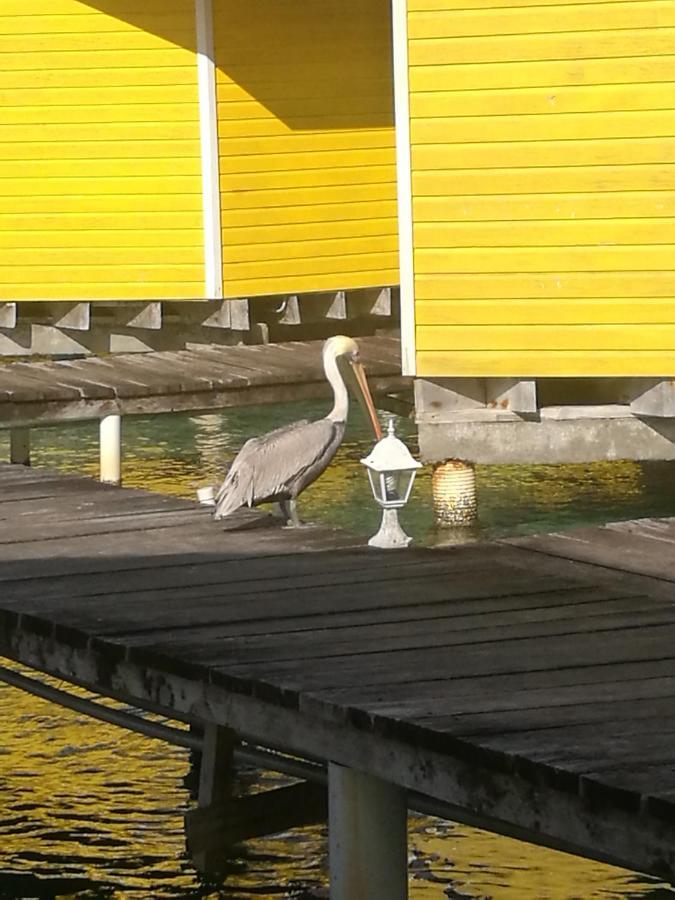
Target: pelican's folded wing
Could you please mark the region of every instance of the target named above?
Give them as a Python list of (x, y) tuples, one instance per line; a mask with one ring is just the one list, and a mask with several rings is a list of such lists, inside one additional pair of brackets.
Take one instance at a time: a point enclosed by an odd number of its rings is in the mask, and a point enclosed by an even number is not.
[(258, 438), (253, 438), (246, 442), (232, 464), (227, 476), (216, 496), (215, 518), (222, 518), (244, 505), (252, 506), (265, 500), (282, 499), (290, 495), (299, 481), (309, 478), (308, 484), (325, 468), (341, 439), (343, 427), (327, 419), (322, 419), (314, 422), (301, 421), (275, 430)]

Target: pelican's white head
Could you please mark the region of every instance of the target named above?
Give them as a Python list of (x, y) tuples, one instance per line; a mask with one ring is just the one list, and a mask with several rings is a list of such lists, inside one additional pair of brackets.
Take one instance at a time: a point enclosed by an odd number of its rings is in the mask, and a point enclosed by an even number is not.
[[(346, 417), (347, 399), (346, 390), (341, 397), (341, 390), (344, 391), (344, 382), (340, 375), (338, 364), (344, 361), (348, 363), (353, 377), (356, 396), (370, 421), (377, 440), (381, 439), (382, 433), (380, 425), (361, 361), (358, 344), (353, 338), (339, 334), (326, 340), (323, 347), (323, 361), (326, 375), (335, 392), (336, 401), (334, 408), (329, 417), (344, 420)], [(336, 375), (341, 380), (339, 385), (336, 381)]]
[(331, 336), (326, 340), (323, 346), (323, 356), (324, 364), (329, 359), (347, 358), (350, 361), (359, 361), (359, 346), (353, 338), (343, 335)]

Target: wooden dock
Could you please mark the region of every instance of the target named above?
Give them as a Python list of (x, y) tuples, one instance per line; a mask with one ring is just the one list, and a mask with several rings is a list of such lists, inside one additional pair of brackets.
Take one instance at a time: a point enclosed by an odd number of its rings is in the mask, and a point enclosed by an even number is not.
[[(330, 390), (325, 380), (321, 360), (322, 341), (291, 342), (286, 343), (232, 346), (206, 346), (193, 350), (128, 354), (46, 362), (15, 362), (0, 367), (0, 428), (119, 416), (184, 411), (201, 411), (237, 406), (313, 399), (329, 396)], [(400, 343), (398, 337), (381, 334), (357, 339), (373, 393), (382, 395), (409, 388), (413, 380), (401, 376)]]
[[(345, 872), (364, 871), (345, 822), (357, 807), (387, 865), (389, 884), (365, 895), (370, 899), (405, 897), (405, 808), (417, 797), (443, 816), (675, 881), (675, 519), (645, 520), (534, 538), (391, 553), (364, 548), (360, 539), (323, 528), (292, 531), (274, 527), (226, 531), (191, 502), (19, 466), (0, 465), (0, 651), (5, 657), (128, 702), (205, 725), (213, 749), (225, 734), (328, 765), (334, 897), (344, 898)], [(209, 803), (224, 786), (212, 781), (201, 798)]]

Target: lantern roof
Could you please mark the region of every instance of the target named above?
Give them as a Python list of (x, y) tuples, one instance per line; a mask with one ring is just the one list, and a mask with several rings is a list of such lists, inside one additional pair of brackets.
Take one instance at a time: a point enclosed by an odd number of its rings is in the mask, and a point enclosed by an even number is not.
[(378, 472), (390, 472), (403, 471), (420, 468), (422, 464), (413, 458), (405, 444), (395, 436), (393, 417), (389, 421), (387, 435), (378, 442), (368, 456), (360, 461), (367, 467)]

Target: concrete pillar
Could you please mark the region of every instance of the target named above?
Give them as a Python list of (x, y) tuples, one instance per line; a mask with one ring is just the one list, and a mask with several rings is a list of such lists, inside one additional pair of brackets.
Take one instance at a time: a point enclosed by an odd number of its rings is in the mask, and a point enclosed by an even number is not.
[(100, 419), (100, 481), (113, 484), (121, 484), (122, 441), (121, 416), (113, 414)]
[(10, 429), (10, 463), (29, 466), (30, 464), (30, 432), (29, 428), (18, 427)]
[(407, 848), (407, 810), (406, 795), (403, 789), (376, 777), (329, 762), (329, 838), (330, 900), (406, 900), (408, 895)]

